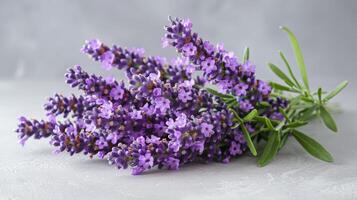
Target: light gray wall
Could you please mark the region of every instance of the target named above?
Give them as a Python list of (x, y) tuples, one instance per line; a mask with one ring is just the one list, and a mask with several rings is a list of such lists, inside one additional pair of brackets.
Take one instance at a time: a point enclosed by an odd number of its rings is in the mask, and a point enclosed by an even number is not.
[(271, 61), (280, 63), (276, 51), (281, 48), (292, 59), (290, 48), (286, 35), (278, 29), (278, 25), (285, 25), (291, 28), (297, 35), (302, 47), (308, 67), (314, 82), (332, 86), (342, 79), (349, 79), (353, 81), (357, 67), (355, 63), (357, 48), (357, 1), (320, 0), (290, 1), (286, 0), (262, 1), (218, 1), (204, 0), (198, 1), (186, 0), (174, 1), (170, 0), (150, 1), (145, 0), (135, 1), (127, 1), (111, 0), (107, 1), (89, 0), (84, 1), (62, 0), (0, 0), (0, 78), (13, 78), (62, 79), (65, 69), (75, 64), (85, 65), (89, 71), (97, 72), (101, 70), (99, 66), (80, 53), (79, 50), (85, 39), (98, 38), (109, 44), (115, 43), (121, 45), (131, 47), (144, 47), (150, 55), (176, 56), (173, 49), (161, 49), (160, 40), (164, 33), (163, 27), (167, 22), (167, 15), (191, 18), (194, 24), (194, 28), (201, 36), (214, 42), (223, 42), (227, 48), (240, 54), (246, 44), (252, 48), (252, 56), (258, 67), (258, 75), (269, 80), (272, 76), (266, 66), (266, 62)]

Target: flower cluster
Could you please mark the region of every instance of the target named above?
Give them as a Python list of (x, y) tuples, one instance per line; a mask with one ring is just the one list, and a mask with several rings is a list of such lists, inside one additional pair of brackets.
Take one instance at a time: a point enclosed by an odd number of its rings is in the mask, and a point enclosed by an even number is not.
[[(164, 27), (167, 32), (162, 40), (164, 48), (165, 47), (170, 45), (176, 48), (179, 53), (184, 57), (188, 59), (195, 65), (197, 69), (203, 71), (204, 79), (214, 84), (217, 84), (221, 92), (226, 93), (230, 93), (237, 97), (239, 104), (240, 110), (243, 114), (247, 113), (257, 106), (255, 105), (262, 101), (275, 101), (269, 97), (271, 88), (265, 81), (255, 79), (255, 72), (256, 66), (251, 61), (247, 60), (239, 61), (233, 52), (225, 51), (223, 44), (213, 45), (208, 41), (200, 38), (198, 34), (192, 31), (192, 24), (189, 19), (185, 20), (175, 19), (170, 19), (171, 25)], [(280, 113), (270, 112), (269, 116), (280, 117)]]
[[(238, 58), (231, 52), (225, 51), (222, 45), (213, 46), (210, 42), (200, 39), (197, 34), (192, 32), (192, 23), (188, 20), (174, 19), (166, 29), (167, 33), (163, 44), (175, 47), (181, 56), (170, 61), (158, 56), (145, 56), (144, 50), (135, 48), (109, 47), (96, 39), (86, 41), (81, 51), (94, 60), (100, 62), (103, 68), (107, 70), (114, 68), (125, 70), (128, 81), (127, 85), (116, 80), (112, 77), (104, 77), (86, 73), (79, 65), (69, 69), (65, 76), (67, 84), (80, 90), (82, 94), (78, 96), (73, 95), (68, 97), (58, 94), (48, 100), (44, 107), (48, 117), (48, 121), (30, 120), (21, 116), (17, 131), (21, 145), (32, 136), (36, 139), (50, 137), (50, 144), (54, 146), (57, 153), (66, 151), (72, 155), (76, 153), (83, 153), (92, 157), (96, 155), (101, 159), (105, 158), (119, 169), (131, 167), (133, 174), (139, 174), (155, 166), (160, 168), (177, 169), (185, 163), (197, 161), (213, 161), (228, 162), (232, 158), (240, 155), (248, 148), (242, 132), (238, 129), (232, 129), (233, 123), (233, 116), (224, 103), (218, 98), (207, 92), (204, 87), (208, 83), (216, 84), (221, 88), (222, 92), (234, 94), (239, 104), (239, 114), (243, 116), (254, 108), (262, 101), (270, 102), (273, 106), (261, 111), (268, 117), (279, 120), (282, 116), (279, 112), (279, 107), (285, 107), (287, 103), (283, 100), (270, 98), (271, 89), (268, 84), (255, 78), (255, 67), (250, 61), (238, 62)], [(255, 132), (255, 123), (246, 123), (249, 133)], [(203, 71), (203, 75), (194, 75), (194, 71)]]

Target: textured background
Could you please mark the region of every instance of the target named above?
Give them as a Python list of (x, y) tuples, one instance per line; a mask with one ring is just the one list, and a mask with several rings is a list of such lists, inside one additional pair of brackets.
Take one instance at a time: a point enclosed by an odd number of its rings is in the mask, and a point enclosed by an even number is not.
[[(236, 199), (240, 197), (244, 199), (357, 199), (357, 153), (354, 149), (357, 145), (357, 125), (356, 87), (357, 21), (357, 1), (320, 0), (290, 1), (285, 0), (263, 1), (214, 1), (210, 0), (192, 1), (187, 0), (173, 1), (168, 0), (154, 1), (140, 0), (136, 1), (102, 0), (75, 1), (71, 0), (0, 0), (0, 176), (0, 199), (34, 199), (38, 200), (59, 199), (166, 199)], [(137, 177), (131, 176), (129, 171), (118, 171), (99, 160), (91, 161), (82, 156), (70, 157), (64, 154), (53, 156), (46, 140), (42, 141), (29, 141), (24, 149), (16, 144), (16, 137), (12, 130), (16, 127), (16, 117), (24, 113), (29, 117), (42, 118), (41, 106), (45, 97), (55, 92), (62, 92), (66, 94), (73, 92), (62, 82), (65, 69), (79, 63), (89, 71), (104, 74), (97, 63), (91, 61), (79, 51), (85, 39), (98, 38), (109, 45), (113, 43), (129, 47), (144, 47), (149, 55), (175, 56), (174, 49), (161, 49), (160, 38), (164, 35), (163, 27), (167, 22), (167, 15), (189, 18), (193, 21), (195, 30), (203, 37), (214, 42), (223, 42), (226, 48), (241, 54), (245, 46), (250, 46), (252, 58), (257, 65), (258, 77), (268, 80), (273, 79), (273, 75), (265, 65), (269, 61), (282, 65), (277, 53), (279, 49), (283, 50), (293, 63), (293, 58), (287, 36), (278, 29), (278, 25), (286, 25), (295, 32), (301, 45), (313, 87), (322, 86), (330, 90), (339, 82), (346, 79), (350, 81), (349, 87), (335, 99), (340, 102), (343, 112), (334, 113), (341, 133), (333, 135), (316, 120), (305, 130), (320, 140), (332, 152), (336, 161), (332, 164), (326, 164), (316, 160), (305, 154), (295, 142), (291, 141), (272, 164), (262, 169), (255, 166), (253, 158), (246, 157), (235, 161), (229, 165), (216, 164), (202, 165), (190, 165), (177, 172), (153, 170), (145, 175)], [(112, 72), (118, 76), (123, 76), (119, 71)]]

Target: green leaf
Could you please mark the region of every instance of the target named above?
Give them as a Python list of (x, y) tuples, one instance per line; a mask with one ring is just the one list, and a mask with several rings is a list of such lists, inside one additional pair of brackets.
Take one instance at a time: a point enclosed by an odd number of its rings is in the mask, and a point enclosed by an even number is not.
[(314, 103), (314, 100), (309, 98), (310, 97), (301, 96), (300, 99), (306, 102), (310, 103)]
[(313, 156), (321, 160), (328, 162), (333, 162), (333, 158), (331, 154), (320, 144), (315, 140), (299, 131), (295, 130), (294, 129), (292, 133), (295, 138), (301, 145), (305, 150)]
[(252, 140), (251, 139), (250, 135), (244, 124), (241, 124), (241, 128), (245, 139), (247, 143), (247, 145), (251, 153), (255, 156), (257, 155), (257, 151)]
[(281, 121), (280, 122), (274, 129), (277, 131), (279, 131), (285, 126), (286, 120), (285, 119)]
[(233, 107), (239, 105), (238, 101), (234, 98), (232, 99), (223, 99), (223, 100), (227, 105), (229, 107)]
[(322, 89), (323, 88), (319, 87), (317, 93), (320, 104), (322, 102), (321, 98), (322, 100)]
[(265, 117), (264, 116), (265, 120), (265, 123), (267, 127), (271, 130), (274, 130), (274, 128), (272, 124), (272, 123), (269, 118)]
[(235, 97), (233, 95), (223, 94), (215, 90), (210, 88), (206, 88), (207, 91), (213, 95), (214, 95), (221, 98), (231, 99)]
[(280, 50), (279, 52), (280, 56), (284, 62), (288, 70), (291, 77), (295, 83), (298, 88), (301, 88), (301, 86), (299, 82), (297, 80), (295, 76), (296, 75), (294, 75), (289, 63), (284, 55)]
[(257, 105), (264, 107), (269, 107), (272, 106), (268, 103), (270, 102), (262, 101), (257, 103), (259, 104)]
[(300, 70), (301, 75), (306, 89), (309, 91), (309, 86), (307, 72), (303, 57), (302, 53), (297, 40), (294, 34), (286, 27), (281, 27), (279, 28), (286, 32), (287, 32), (291, 43), (296, 60), (298, 66)]
[(235, 125), (231, 127), (231, 129), (235, 129), (240, 126), (240, 123), (236, 123)]
[(285, 126), (288, 128), (295, 128), (303, 126), (309, 123), (306, 121), (295, 121)]
[(270, 86), (275, 89), (277, 90), (286, 91), (298, 93), (299, 92), (295, 90), (286, 86), (280, 84), (275, 82), (270, 82)]
[(320, 115), (325, 125), (331, 130), (335, 132), (337, 132), (337, 126), (331, 114), (326, 110), (324, 106), (320, 106)]
[(243, 121), (238, 114), (233, 108), (229, 108), (230, 111), (234, 114), (235, 118), (236, 119), (238, 120), (236, 121), (242, 122), (243, 122)]
[(243, 59), (244, 63), (249, 60), (250, 52), (248, 47), (246, 47), (244, 51), (243, 57), (244, 61)]
[(280, 146), (279, 144), (279, 149), (280, 149), (285, 146), (286, 143), (289, 135), (288, 133), (287, 133), (283, 135), (281, 139)]
[(250, 121), (254, 119), (258, 114), (258, 111), (255, 109), (253, 110), (249, 113), (242, 119), (245, 121)]
[(327, 95), (323, 100), (325, 102), (329, 101), (331, 99), (344, 89), (348, 84), (348, 81), (343, 81), (343, 82), (339, 84), (336, 88)]
[(299, 119), (304, 121), (308, 121), (309, 120), (313, 117), (315, 116), (315, 112), (316, 108), (317, 107), (313, 106), (312, 107), (304, 109), (301, 113), (300, 111), (300, 115)]
[(288, 85), (291, 87), (294, 87), (295, 85), (284, 72), (280, 70), (277, 66), (271, 63), (268, 63), (269, 66), (272, 71), (281, 79)]
[(262, 154), (258, 161), (259, 166), (263, 167), (264, 166), (265, 166), (274, 158), (278, 151), (280, 144), (280, 137), (278, 132), (277, 131), (273, 131), (271, 135), (270, 135), (267, 143), (265, 146)]

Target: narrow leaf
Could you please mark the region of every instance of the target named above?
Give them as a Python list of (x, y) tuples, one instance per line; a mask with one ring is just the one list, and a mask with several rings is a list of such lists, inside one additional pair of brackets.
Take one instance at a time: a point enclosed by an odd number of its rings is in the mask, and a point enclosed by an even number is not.
[(286, 122), (285, 118), (284, 120), (280, 121), (280, 123), (274, 128), (276, 131), (280, 131), (284, 126)]
[(247, 143), (247, 145), (251, 153), (255, 156), (257, 155), (257, 152), (252, 140), (251, 139), (250, 135), (244, 124), (241, 124), (241, 128), (245, 139)]
[(298, 93), (299, 92), (295, 90), (286, 86), (280, 84), (275, 82), (270, 82), (270, 86), (275, 89), (277, 90), (286, 91)]
[(242, 122), (243, 122), (243, 121), (235, 110), (231, 108), (228, 109), (234, 114), (235, 118), (236, 119), (238, 120), (236, 121)]
[(279, 150), (280, 149), (285, 146), (286, 143), (289, 135), (287, 132), (286, 134), (282, 136), (281, 141), (279, 146)]
[(295, 128), (303, 126), (309, 123), (306, 121), (295, 121), (285, 126), (288, 128)]
[(269, 66), (272, 71), (281, 79), (288, 85), (291, 87), (294, 87), (295, 85), (286, 74), (282, 71), (275, 65), (271, 63), (268, 63)]
[(257, 103), (259, 104), (257, 105), (264, 107), (269, 107), (272, 106), (268, 103), (270, 102), (262, 101)]
[(240, 123), (236, 123), (235, 125), (231, 127), (231, 129), (235, 129), (240, 126)]
[(210, 88), (206, 88), (208, 92), (212, 94), (213, 95), (217, 96), (221, 98), (224, 98), (231, 99), (235, 97), (233, 95), (223, 94), (215, 90)]
[(258, 111), (255, 109), (253, 110), (249, 113), (242, 119), (245, 121), (250, 121), (255, 118), (258, 114)]
[(272, 123), (269, 118), (265, 117), (265, 123), (267, 127), (271, 130), (274, 130), (274, 128), (272, 124)]
[[(271, 120), (269, 118), (260, 116), (257, 116), (253, 119), (259, 122), (267, 125), (268, 127), (267, 123), (271, 122), (269, 123), (273, 125), (278, 125), (280, 122), (281, 121)], [(267, 122), (268, 121), (270, 122)]]
[(314, 100), (313, 100), (308, 97), (302, 96), (300, 99), (306, 102), (310, 103), (314, 103)]
[(263, 167), (264, 166), (265, 166), (274, 158), (278, 151), (280, 144), (280, 137), (278, 132), (277, 131), (273, 131), (271, 135), (270, 135), (267, 143), (266, 146), (265, 146), (262, 154), (258, 161), (259, 166)]
[(305, 150), (313, 156), (321, 160), (328, 162), (333, 162), (333, 158), (331, 154), (320, 144), (315, 140), (299, 131), (295, 130), (292, 133), (295, 138), (301, 145)]
[(295, 83), (298, 88), (301, 88), (301, 86), (299, 82), (297, 80), (294, 74), (293, 73), (293, 72), (289, 63), (284, 55), (280, 50), (279, 52), (280, 56), (284, 62), (288, 70), (291, 77)]
[(323, 100), (325, 102), (329, 101), (331, 99), (344, 89), (348, 84), (348, 81), (343, 81), (343, 82), (339, 84), (336, 88), (327, 95)]
[(238, 101), (234, 98), (232, 99), (223, 99), (223, 100), (227, 105), (229, 107), (233, 107), (239, 105)]
[(250, 52), (248, 47), (246, 47), (244, 51), (243, 57), (244, 61), (245, 62), (249, 60)]
[(296, 60), (298, 66), (300, 70), (301, 75), (306, 89), (309, 91), (309, 86), (307, 73), (306, 68), (303, 57), (302, 53), (297, 40), (294, 34), (286, 27), (281, 27), (279, 28), (286, 32), (287, 32), (291, 43)]
[(301, 113), (300, 111), (300, 118), (298, 119), (305, 121), (307, 121), (311, 119), (315, 116), (316, 112), (315, 114), (316, 107), (314, 106), (312, 107), (304, 109)]
[(323, 88), (319, 87), (317, 93), (320, 104), (322, 101), (322, 89)]
[(325, 125), (331, 130), (335, 132), (337, 132), (337, 126), (331, 114), (326, 110), (324, 106), (320, 106), (320, 115)]

